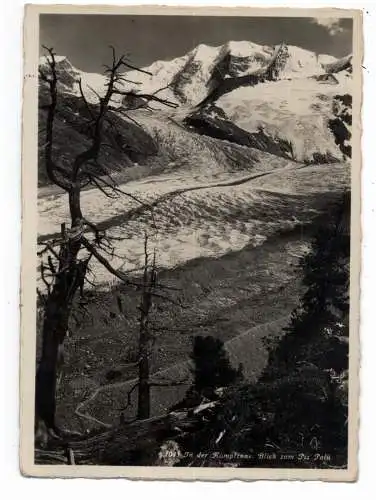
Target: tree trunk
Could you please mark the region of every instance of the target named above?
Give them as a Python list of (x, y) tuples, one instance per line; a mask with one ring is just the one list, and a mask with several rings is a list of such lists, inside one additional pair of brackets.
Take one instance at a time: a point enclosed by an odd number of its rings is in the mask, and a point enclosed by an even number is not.
[(62, 362), (63, 350), (63, 344), (66, 328), (65, 322), (58, 312), (55, 316), (51, 309), (54, 304), (51, 304), (45, 318), (43, 326), (43, 342), (42, 353), (36, 376), (35, 403), (36, 424), (39, 425), (40, 421), (44, 423), (47, 428), (55, 430), (56, 394), (56, 384), (58, 373), (58, 365)]
[(137, 418), (141, 420), (148, 419), (150, 416), (150, 396), (149, 373), (149, 337), (147, 323), (147, 313), (142, 309), (145, 304), (145, 300), (144, 299), (141, 308), (140, 330), (139, 345), (139, 376), (138, 399), (138, 407)]
[(144, 250), (145, 259), (144, 263), (143, 286), (140, 308), (140, 325), (139, 348), (139, 375), (138, 398), (138, 410), (137, 415), (138, 419), (142, 420), (150, 418), (150, 394), (149, 371), (149, 359), (150, 335), (148, 323), (149, 319), (149, 313), (152, 306), (152, 291), (155, 284), (155, 258), (149, 274), (148, 252), (147, 250), (148, 238), (147, 234), (145, 235)]
[[(81, 246), (80, 240), (64, 240), (61, 246), (57, 273), (53, 287), (46, 299), (44, 318), (42, 330), (42, 352), (36, 376), (35, 401), (36, 430), (42, 422), (47, 429), (56, 430), (55, 420), (56, 406), (56, 388), (58, 372), (63, 360), (63, 345), (67, 332), (73, 299), (82, 279), (77, 261), (77, 256)], [(65, 229), (62, 225), (62, 235), (65, 239)]]

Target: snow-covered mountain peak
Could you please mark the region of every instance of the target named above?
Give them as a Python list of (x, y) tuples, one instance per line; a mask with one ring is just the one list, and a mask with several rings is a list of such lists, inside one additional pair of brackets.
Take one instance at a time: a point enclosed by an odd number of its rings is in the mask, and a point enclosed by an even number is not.
[(222, 48), (233, 56), (238, 57), (248, 57), (253, 54), (256, 53), (267, 55), (271, 55), (273, 51), (272, 47), (266, 46), (262, 46), (258, 44), (248, 41), (230, 41), (223, 45)]
[(222, 46), (212, 46), (204, 44), (199, 44), (192, 50), (188, 53), (189, 56), (197, 60), (201, 60), (204, 64), (206, 62), (205, 61), (213, 59), (218, 56), (220, 50), (221, 50)]
[(282, 78), (294, 76), (307, 77), (320, 74), (324, 72), (324, 69), (322, 65), (322, 60), (330, 60), (330, 56), (321, 56), (316, 53), (296, 46), (288, 45), (286, 48), (286, 60), (280, 75)]
[[(60, 55), (56, 55), (54, 56), (56, 67), (56, 72), (58, 80), (58, 84), (61, 90), (76, 93), (77, 89), (77, 82), (81, 77), (82, 73), (72, 65), (66, 56)], [(49, 65), (50, 57), (44, 56), (39, 57), (39, 66), (40, 70), (47, 74), (49, 73)]]
[[(62, 61), (66, 61), (70, 64), (66, 56), (62, 55), (56, 55), (54, 56), (56, 64), (57, 63), (61, 63)], [(39, 65), (46, 65), (48, 61), (50, 58), (49, 56), (40, 56), (39, 59)]]
[[(244, 40), (237, 41), (232, 40), (220, 46), (200, 44), (186, 54), (171, 60), (158, 60), (144, 68), (149, 74), (135, 70), (124, 72), (124, 89), (149, 94), (164, 89), (158, 96), (188, 106), (196, 105), (205, 100), (218, 90), (219, 95), (239, 85), (253, 85), (267, 81), (309, 78), (325, 74), (351, 70), (351, 56), (339, 59), (329, 55), (317, 54), (311, 51), (283, 43), (276, 46), (265, 46)], [(81, 78), (84, 89), (88, 92), (88, 100), (97, 100), (95, 92), (102, 94), (105, 88), (105, 76), (101, 74), (82, 72), (75, 68), (66, 57), (58, 55), (56, 59), (59, 79), (62, 88), (77, 95), (79, 91), (77, 81)], [(46, 57), (41, 57), (40, 62), (41, 68), (46, 67)]]

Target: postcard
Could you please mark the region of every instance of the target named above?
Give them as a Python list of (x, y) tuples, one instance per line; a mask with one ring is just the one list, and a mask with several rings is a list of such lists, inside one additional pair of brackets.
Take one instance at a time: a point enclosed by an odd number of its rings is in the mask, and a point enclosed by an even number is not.
[(20, 467), (24, 475), (44, 477), (119, 477), (141, 479), (215, 480), (304, 479), (351, 482), (357, 480), (359, 367), (361, 112), (362, 88), (362, 15), (360, 10), (326, 9), (27, 5), (25, 9), (22, 178), (21, 373), (21, 424)]

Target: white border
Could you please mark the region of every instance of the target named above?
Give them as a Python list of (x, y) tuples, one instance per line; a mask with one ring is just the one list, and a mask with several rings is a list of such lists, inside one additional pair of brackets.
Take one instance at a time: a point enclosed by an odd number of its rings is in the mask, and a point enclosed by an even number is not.
[[(19, 258), (19, 200), (20, 196), (19, 185), (19, 132), (21, 44), (20, 37), (21, 10), (17, 9), (23, 2), (3, 2), (4, 29), (0, 29), (3, 70), (7, 78), (1, 82), (2, 115), (3, 124), (0, 142), (4, 162), (1, 171), (1, 194), (0, 199), (3, 217), (3, 232), (7, 244), (1, 246), (2, 280), (1, 319), (4, 319), (4, 349), (4, 362), (1, 367), (7, 371), (2, 378), (6, 383), (7, 404), (2, 414), (5, 422), (0, 428), (5, 431), (5, 442), (7, 454), (2, 461), (2, 472), (8, 472), (9, 480), (20, 479), (17, 470), (17, 401), (18, 301), (17, 297)], [(374, 285), (372, 278), (376, 241), (373, 231), (374, 221), (376, 176), (372, 167), (374, 159), (374, 111), (375, 67), (374, 48), (376, 44), (375, 27), (376, 11), (374, 3), (361, 4), (357, 2), (332, 1), (331, 6), (346, 8), (364, 8), (369, 11), (364, 16), (366, 37), (365, 42), (364, 76), (365, 84), (364, 106), (363, 111), (365, 132), (363, 136), (364, 156), (363, 185), (363, 212), (362, 217), (364, 224), (363, 240), (362, 311), (362, 363), (360, 481), (355, 485), (340, 485), (284, 482), (277, 485), (262, 482), (252, 485), (252, 494), (276, 494), (280, 497), (296, 494), (300, 496), (302, 487), (307, 498), (323, 495), (332, 496), (333, 490), (343, 498), (353, 498), (354, 493), (372, 491), (370, 481), (373, 471), (373, 459), (375, 446), (374, 413), (370, 411), (374, 399), (371, 395), (375, 336), (373, 331)], [(66, 496), (70, 484), (82, 494), (91, 482), (90, 494), (107, 495), (108, 482), (76, 481), (72, 483), (58, 480), (60, 487), (56, 489), (57, 484), (36, 480), (27, 482), (29, 496), (44, 484), (54, 488), (54, 497)], [(143, 483), (143, 491), (153, 492), (154, 497), (164, 496), (171, 487), (179, 487), (179, 496), (194, 495), (198, 490), (206, 491), (209, 486), (217, 496), (221, 497), (220, 485), (198, 484), (156, 483)], [(226, 484), (226, 495), (232, 492), (247, 491), (239, 482)], [(273, 3), (264, 1), (251, 4), (266, 6), (283, 5), (282, 1)], [(289, 6), (308, 7), (309, 2), (289, 2)], [(131, 494), (134, 484), (127, 483), (127, 494)], [(324, 1), (315, 1), (315, 7), (326, 6)], [(249, 2), (237, 0), (236, 5), (245, 5)], [(215, 4), (227, 5), (224, 1), (216, 0)], [(190, 1), (190, 5), (205, 2)], [(131, 2), (112, 2), (119, 5)], [(150, 0), (146, 4), (158, 3)], [(166, 0), (163, 4), (172, 4)]]

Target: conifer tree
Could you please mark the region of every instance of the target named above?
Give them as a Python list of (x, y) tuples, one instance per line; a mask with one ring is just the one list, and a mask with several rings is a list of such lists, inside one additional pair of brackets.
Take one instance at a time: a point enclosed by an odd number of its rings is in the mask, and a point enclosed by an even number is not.
[(193, 372), (194, 376), (194, 389), (200, 393), (204, 393), (213, 391), (217, 388), (229, 386), (235, 382), (240, 375), (239, 371), (232, 367), (222, 341), (211, 336), (202, 337), (196, 336), (194, 342), (193, 350), (191, 357), (194, 364)]

